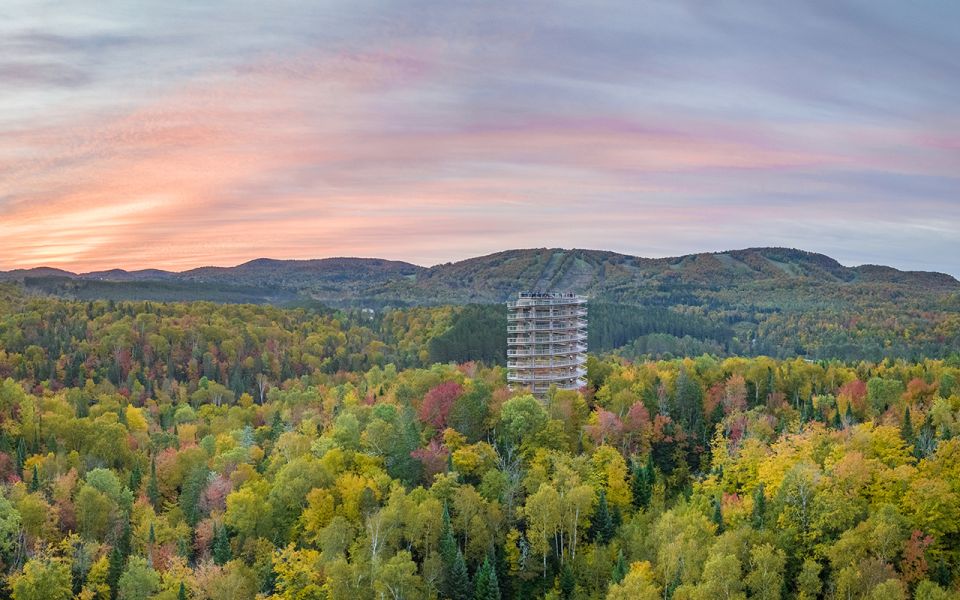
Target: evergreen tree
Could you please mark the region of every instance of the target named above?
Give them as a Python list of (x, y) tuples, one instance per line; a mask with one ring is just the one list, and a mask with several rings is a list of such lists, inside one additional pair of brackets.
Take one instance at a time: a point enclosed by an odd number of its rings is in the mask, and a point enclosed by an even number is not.
[(714, 503), (714, 510), (712, 516), (712, 520), (717, 528), (717, 534), (723, 533), (725, 529), (722, 513), (721, 501), (717, 498)]
[(202, 515), (200, 500), (202, 494), (207, 484), (208, 474), (208, 468), (204, 465), (200, 464), (195, 466), (188, 474), (181, 487), (179, 498), (180, 507), (183, 512), (186, 522), (192, 527), (196, 526)]
[(278, 439), (280, 435), (285, 429), (279, 409), (274, 412), (272, 423), (271, 426), (271, 430), (272, 436), (274, 440)]
[(187, 594), (185, 586), (183, 582), (181, 582), (179, 588), (177, 599), (178, 600), (187, 600), (188, 597)]
[(832, 425), (835, 430), (839, 430), (843, 429), (843, 425), (841, 421), (839, 409), (834, 412), (833, 420), (832, 421)]
[(619, 583), (624, 579), (629, 569), (622, 549), (618, 551), (617, 560), (614, 565), (611, 575), (612, 583)]
[(933, 572), (932, 576), (932, 580), (944, 588), (949, 588), (952, 583), (952, 575), (950, 569), (944, 559), (942, 557), (938, 562), (936, 567)]
[(139, 462), (135, 462), (130, 474), (129, 483), (129, 487), (131, 491), (136, 492), (139, 490), (142, 479), (142, 472), (140, 467)]
[(447, 580), (449, 596), (452, 600), (471, 600), (471, 591), (472, 587), (466, 563), (462, 553), (458, 547), (452, 567), (448, 574)]
[(27, 452), (26, 443), (24, 437), (19, 437), (16, 452), (16, 462), (18, 475), (22, 475), (25, 464)]
[(440, 556), (442, 568), (440, 586), (440, 590), (443, 596), (452, 597), (453, 591), (452, 585), (453, 585), (452, 573), (459, 549), (456, 542), (451, 525), (449, 512), (446, 504), (444, 504), (442, 516), (442, 525), (438, 549)]
[(913, 445), (915, 441), (910, 410), (909, 406), (905, 409), (903, 421), (901, 428), (901, 433), (903, 438), (908, 445)]
[(183, 537), (179, 537), (177, 541), (177, 555), (188, 561), (191, 559), (191, 545), (188, 539)]
[(496, 572), (492, 565), (487, 556), (476, 574), (474, 600), (500, 600), (501, 596)]
[(848, 402), (844, 418), (845, 426), (849, 426), (855, 423), (856, 419), (852, 411), (852, 404)]
[(32, 475), (31, 481), (29, 486), (29, 490), (31, 493), (36, 492), (40, 490), (40, 479), (37, 465), (33, 464)]
[(232, 551), (230, 545), (229, 536), (225, 526), (218, 526), (214, 523), (213, 542), (212, 552), (214, 561), (217, 565), (225, 565), (232, 557)]
[(151, 546), (152, 545), (156, 543), (156, 539), (154, 525), (151, 521), (150, 525), (148, 537), (148, 542)]
[(633, 495), (633, 503), (636, 508), (646, 508), (649, 504), (652, 494), (652, 473), (650, 472), (651, 466), (648, 461), (648, 465), (636, 465), (633, 472), (631, 484)]
[(112, 600), (117, 598), (119, 579), (123, 572), (125, 563), (124, 557), (120, 549), (116, 545), (109, 554), (109, 564), (107, 578), (107, 583), (110, 589), (110, 596)]
[(569, 563), (565, 563), (561, 570), (559, 580), (559, 585), (561, 596), (565, 600), (569, 600), (573, 598), (576, 586), (576, 579), (575, 575), (570, 567)]
[(601, 490), (599, 496), (597, 507), (591, 520), (590, 537), (599, 544), (607, 544), (613, 536), (615, 532), (615, 526), (611, 515), (606, 497), (605, 491)]

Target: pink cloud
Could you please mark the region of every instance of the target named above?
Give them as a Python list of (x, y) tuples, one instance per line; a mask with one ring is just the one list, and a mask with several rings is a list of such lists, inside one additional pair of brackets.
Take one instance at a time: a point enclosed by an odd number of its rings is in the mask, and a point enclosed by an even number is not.
[[(457, 99), (438, 98), (437, 82), (450, 75), (437, 47), (395, 47), (389, 52), (319, 56), (274, 57), (182, 86), (122, 116), (80, 115), (70, 121), (23, 127), (0, 140), (0, 172), (7, 198), (0, 207), (5, 232), (0, 238), (1, 267), (51, 265), (80, 270), (120, 266), (182, 269), (204, 264), (232, 264), (259, 256), (299, 258), (335, 255), (370, 255), (426, 261), (460, 257), (500, 247), (546, 244), (559, 232), (590, 224), (594, 238), (603, 241), (603, 231), (652, 222), (691, 222), (705, 226), (732, 219), (730, 210), (700, 206), (695, 216), (681, 206), (690, 197), (712, 191), (731, 195), (750, 189), (748, 180), (713, 181), (710, 173), (735, 170), (765, 172), (853, 166), (860, 157), (806, 141), (799, 126), (776, 135), (668, 115), (649, 116), (652, 128), (637, 118), (527, 115), (515, 125), (430, 127), (412, 120), (410, 106), (422, 102), (443, 106)], [(881, 150), (868, 154), (880, 165), (902, 162), (897, 131), (838, 128), (837, 136), (874, 135)], [(598, 212), (592, 208), (626, 198), (644, 199), (643, 213), (633, 213), (626, 202), (618, 211)], [(763, 207), (743, 206), (750, 219), (774, 215)], [(922, 170), (919, 159), (907, 163)]]

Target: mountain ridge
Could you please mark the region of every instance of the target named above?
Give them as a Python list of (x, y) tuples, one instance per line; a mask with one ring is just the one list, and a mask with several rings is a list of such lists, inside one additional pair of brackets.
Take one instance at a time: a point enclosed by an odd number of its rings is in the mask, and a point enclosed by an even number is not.
[[(539, 260), (522, 268), (517, 275), (525, 275), (533, 288), (575, 287), (590, 278), (582, 262), (599, 270), (591, 278), (605, 281), (627, 269), (637, 274), (652, 276), (659, 270), (661, 277), (677, 276), (686, 281), (732, 280), (737, 278), (755, 280), (783, 277), (801, 277), (840, 282), (862, 281), (896, 283), (915, 283), (960, 288), (960, 281), (948, 274), (935, 271), (902, 270), (885, 265), (867, 264), (847, 267), (825, 254), (784, 247), (758, 247), (657, 258), (651, 258), (603, 250), (552, 248), (511, 249), (427, 267), (404, 261), (365, 257), (336, 257), (313, 259), (276, 259), (261, 257), (229, 267), (205, 266), (179, 271), (156, 269), (127, 270), (118, 268), (78, 273), (46, 266), (0, 271), (0, 279), (21, 279), (31, 277), (59, 277), (107, 281), (179, 280), (186, 281), (236, 283), (239, 277), (256, 278), (255, 283), (302, 289), (314, 282), (347, 280), (349, 271), (362, 273), (368, 283), (384, 283), (395, 277), (434, 280), (449, 274), (465, 274), (483, 269), (489, 270), (519, 259), (535, 257)], [(530, 277), (538, 266), (543, 267), (537, 276)]]

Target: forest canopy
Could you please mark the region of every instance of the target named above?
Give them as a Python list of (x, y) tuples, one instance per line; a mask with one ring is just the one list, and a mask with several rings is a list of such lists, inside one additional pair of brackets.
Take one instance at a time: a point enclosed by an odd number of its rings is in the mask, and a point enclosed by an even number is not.
[(83, 598), (470, 599), (955, 598), (960, 582), (960, 360), (953, 358), (850, 360), (733, 356), (733, 330), (660, 308), (624, 316), (617, 306), (598, 307), (591, 346), (620, 348), (622, 339), (698, 339), (697, 352), (594, 352), (588, 360), (588, 385), (579, 391), (552, 391), (544, 399), (508, 389), (503, 366), (503, 313), (486, 305), (339, 310), (189, 303), (78, 301), (32, 296), (13, 286), (0, 288), (0, 557), (4, 574), (0, 596), (18, 600)]

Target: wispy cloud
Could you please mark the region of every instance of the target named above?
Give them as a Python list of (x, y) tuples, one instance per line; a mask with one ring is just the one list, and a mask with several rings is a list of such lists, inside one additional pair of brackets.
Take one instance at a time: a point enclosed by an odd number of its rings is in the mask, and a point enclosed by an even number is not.
[(734, 4), (721, 11), (698, 3), (610, 3), (587, 10), (581, 5), (413, 3), (403, 9), (371, 2), (260, 5), (211, 2), (183, 10), (159, 5), (140, 10), (120, 0), (110, 6), (76, 1), (49, 17), (31, 3), (14, 3), (0, 22), (0, 268), (46, 264), (75, 269), (161, 267), (231, 264), (259, 256), (299, 258), (338, 255), (373, 255), (431, 264), (510, 247), (549, 246), (597, 247), (652, 256), (776, 243), (828, 252), (846, 262), (874, 262), (960, 273), (960, 137), (960, 80), (955, 63), (942, 57), (960, 51), (960, 34), (940, 22), (960, 14), (915, 14), (901, 4), (807, 3), (774, 11), (765, 5)]

